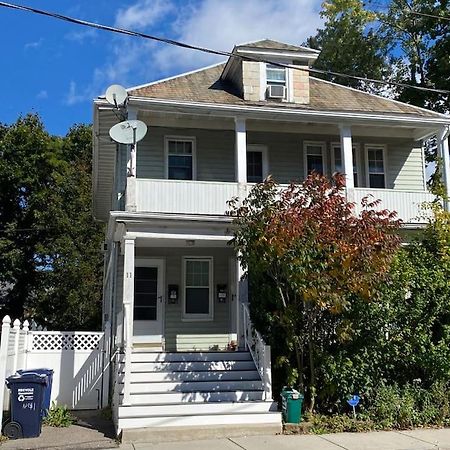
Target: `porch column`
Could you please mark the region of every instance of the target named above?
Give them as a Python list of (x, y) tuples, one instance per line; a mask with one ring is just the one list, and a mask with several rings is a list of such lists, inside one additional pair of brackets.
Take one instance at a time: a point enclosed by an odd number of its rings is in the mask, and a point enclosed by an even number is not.
[(354, 197), (353, 188), (354, 190), (353, 165), (353, 151), (352, 140), (351, 127), (346, 125), (340, 125), (341, 156), (342, 160), (342, 165), (346, 180), (346, 184), (347, 200), (352, 201)]
[(123, 283), (123, 312), (124, 322), (123, 326), (124, 334), (125, 358), (124, 394), (123, 404), (130, 404), (130, 389), (131, 367), (131, 358), (133, 342), (133, 319), (134, 297), (134, 283), (135, 261), (135, 239), (125, 238), (124, 241), (124, 260)]
[[(137, 166), (136, 162), (137, 148), (137, 142), (136, 145), (127, 145), (127, 174), (126, 197), (126, 211), (135, 212), (137, 208), (136, 207), (136, 182)], [(128, 120), (137, 120), (137, 110), (133, 108), (129, 108), (128, 113)]]
[(236, 293), (237, 301), (235, 305), (237, 309), (236, 314), (236, 325), (238, 341), (238, 345), (240, 349), (244, 349), (245, 342), (244, 335), (244, 328), (243, 315), (242, 304), (248, 304), (248, 279), (244, 278), (244, 271), (242, 266), (237, 256), (236, 258)]
[(246, 143), (246, 123), (245, 119), (241, 118), (235, 118), (235, 153), (236, 181), (240, 184), (247, 184), (247, 159), (246, 150), (247, 152)]
[(444, 206), (447, 211), (450, 211), (450, 159), (448, 138), (449, 138), (450, 131), (449, 127), (444, 127), (441, 132), (438, 136), (438, 156), (440, 157), (442, 166), (442, 179), (445, 189), (445, 193), (447, 198), (444, 202)]

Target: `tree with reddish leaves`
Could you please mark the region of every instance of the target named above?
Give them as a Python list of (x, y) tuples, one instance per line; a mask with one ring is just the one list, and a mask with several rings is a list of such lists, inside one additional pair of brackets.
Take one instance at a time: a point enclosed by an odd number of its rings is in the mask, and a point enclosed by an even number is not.
[(392, 259), (400, 243), (398, 232), (401, 223), (394, 212), (381, 209), (379, 200), (363, 199), (361, 213), (356, 216), (355, 205), (345, 199), (345, 177), (339, 174), (330, 179), (313, 172), (301, 185), (293, 183), (285, 189), (269, 178), (254, 187), (247, 198), (240, 204), (238, 199), (231, 200), (229, 214), (233, 217), (234, 231), (233, 245), (249, 280), (251, 293), (250, 310), (255, 324), (271, 345), (282, 349), (275, 363), (289, 367), (287, 381), (307, 394), (311, 412), (315, 405), (317, 377), (317, 361), (323, 348), (329, 343), (347, 339), (351, 332), (351, 324), (339, 320), (339, 316), (348, 308), (353, 297), (358, 296), (371, 301), (376, 299), (379, 284), (387, 274)]

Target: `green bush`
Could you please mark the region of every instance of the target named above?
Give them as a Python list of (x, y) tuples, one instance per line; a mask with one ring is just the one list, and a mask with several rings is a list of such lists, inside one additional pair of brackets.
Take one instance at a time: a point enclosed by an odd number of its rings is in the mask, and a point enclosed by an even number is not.
[(59, 406), (54, 402), (52, 402), (52, 405), (48, 412), (48, 413), (43, 422), (43, 424), (48, 426), (55, 427), (68, 427), (74, 423), (75, 423), (75, 419), (72, 415), (70, 411), (68, 410), (67, 406)]

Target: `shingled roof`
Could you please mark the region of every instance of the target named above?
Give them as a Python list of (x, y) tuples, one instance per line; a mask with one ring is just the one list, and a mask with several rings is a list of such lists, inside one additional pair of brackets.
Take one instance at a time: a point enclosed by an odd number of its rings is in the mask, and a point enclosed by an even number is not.
[[(220, 78), (225, 64), (223, 63), (187, 74), (135, 88), (129, 90), (130, 96), (183, 101), (190, 101), (228, 105), (269, 106), (267, 102), (262, 101), (256, 102), (244, 101), (235, 87)], [(373, 113), (395, 115), (405, 115), (427, 117), (443, 117), (440, 114), (410, 105), (398, 102), (322, 80), (310, 76), (310, 103), (305, 105), (283, 102), (271, 102), (270, 107), (320, 111)]]
[(280, 50), (297, 51), (295, 52), (303, 51), (307, 51), (313, 53), (317, 53), (317, 51), (306, 47), (301, 46), (297, 46), (276, 41), (268, 39), (264, 39), (259, 41), (237, 45), (236, 48), (244, 47), (248, 47), (262, 49)]

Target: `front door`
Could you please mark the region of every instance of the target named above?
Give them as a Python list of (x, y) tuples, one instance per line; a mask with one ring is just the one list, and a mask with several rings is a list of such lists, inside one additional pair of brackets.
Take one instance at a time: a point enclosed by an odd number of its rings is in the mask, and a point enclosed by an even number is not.
[(133, 343), (162, 343), (163, 314), (163, 308), (164, 304), (163, 299), (163, 275), (164, 265), (163, 260), (149, 259), (144, 259), (140, 260), (136, 260), (135, 275), (134, 300)]

